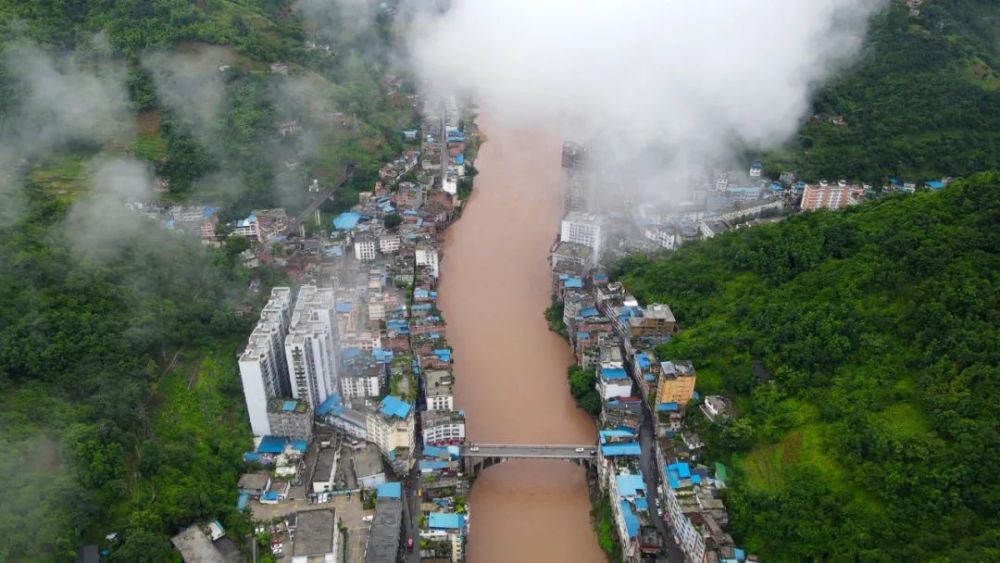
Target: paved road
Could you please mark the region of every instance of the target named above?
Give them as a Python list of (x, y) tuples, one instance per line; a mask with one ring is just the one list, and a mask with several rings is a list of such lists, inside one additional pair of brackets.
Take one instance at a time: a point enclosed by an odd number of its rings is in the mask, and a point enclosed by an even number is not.
[(521, 445), (515, 444), (511, 445), (497, 444), (475, 444), (461, 447), (461, 453), (463, 457), (478, 458), (498, 457), (511, 458), (536, 459), (594, 459), (596, 455), (596, 446), (592, 444), (572, 445)]
[(640, 431), (640, 444), (641, 448), (640, 463), (647, 489), (647, 498), (649, 505), (649, 513), (657, 528), (662, 539), (662, 547), (661, 552), (666, 558), (659, 557), (658, 561), (667, 561), (671, 563), (685, 563), (685, 557), (676, 542), (670, 529), (662, 517), (657, 516), (657, 510), (662, 504), (658, 494), (657, 487), (661, 481), (655, 458), (655, 448), (654, 443), (655, 431), (651, 412), (647, 404), (643, 401), (643, 416)]

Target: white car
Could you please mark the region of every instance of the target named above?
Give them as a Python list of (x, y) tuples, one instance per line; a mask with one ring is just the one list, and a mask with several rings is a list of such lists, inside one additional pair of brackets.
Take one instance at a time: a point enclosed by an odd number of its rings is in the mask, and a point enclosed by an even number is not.
[(469, 451), (473, 452), (477, 452), (481, 449), (477, 446), (473, 446), (469, 448)]
[(575, 451), (577, 453), (581, 453), (585, 452), (585, 448), (576, 448)]
[(363, 522), (369, 522), (373, 521), (374, 516), (372, 515), (366, 515), (362, 517)]

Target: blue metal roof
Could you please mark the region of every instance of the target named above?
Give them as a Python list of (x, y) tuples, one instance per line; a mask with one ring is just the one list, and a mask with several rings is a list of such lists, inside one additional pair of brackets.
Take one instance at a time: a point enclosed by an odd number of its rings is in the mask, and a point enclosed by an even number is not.
[(445, 362), (451, 362), (451, 350), (447, 349), (437, 349), (432, 352), (437, 356), (440, 361)]
[(294, 410), (297, 405), (297, 401), (291, 400), (285, 400), (282, 404), (282, 412), (290, 412)]
[(579, 278), (575, 277), (568, 277), (564, 282), (564, 287), (571, 289), (583, 289), (583, 280)]
[(634, 439), (636, 436), (635, 432), (627, 429), (611, 429), (607, 430), (601, 430), (599, 433), (601, 444), (605, 443), (607, 439), (616, 438), (629, 438)]
[(354, 212), (344, 212), (334, 218), (333, 223), (334, 227), (339, 230), (350, 230), (357, 226), (362, 217), (361, 214)]
[(277, 491), (266, 491), (262, 496), (262, 500), (273, 501), (277, 501), (281, 498)]
[(615, 477), (616, 485), (620, 495), (628, 497), (635, 496), (640, 492), (646, 492), (646, 486), (641, 473), (634, 474), (622, 474)]
[(397, 397), (389, 395), (382, 400), (379, 410), (383, 415), (390, 416), (394, 416), (400, 418), (406, 418), (410, 410), (411, 406)]
[(260, 460), (260, 454), (253, 452), (245, 452), (243, 456), (244, 462), (251, 463), (256, 462)]
[(642, 352), (635, 354), (636, 361), (642, 369), (650, 368), (651, 364), (650, 360), (646, 353)]
[(422, 452), (424, 457), (438, 457), (449, 453), (445, 448), (433, 446), (424, 446)]
[(628, 379), (626, 371), (622, 368), (601, 368), (600, 375), (602, 379), (613, 380), (617, 380)]
[(667, 403), (659, 403), (656, 408), (658, 412), (674, 412), (679, 411), (679, 405), (675, 402), (671, 402)]
[(301, 453), (305, 453), (308, 447), (308, 441), (301, 439), (294, 439), (289, 441), (293, 449), (297, 450)]
[(595, 308), (591, 307), (589, 308), (585, 308), (580, 311), (580, 317), (585, 318), (599, 316), (599, 311)]
[(604, 457), (637, 457), (641, 455), (641, 448), (639, 444), (635, 442), (626, 443), (606, 444), (601, 446), (601, 452)]
[(400, 482), (387, 482), (376, 486), (376, 495), (381, 498), (396, 498), (398, 499), (402, 497), (402, 488)]
[(264, 436), (256, 450), (258, 453), (275, 454), (283, 453), (286, 442), (286, 438), (277, 436)]
[(464, 154), (460, 153), (455, 157), (454, 161), (456, 165), (460, 165), (464, 164), (465, 159)]
[(634, 503), (637, 510), (645, 512), (648, 511), (648, 500), (644, 497), (638, 497), (634, 499)]
[(936, 190), (941, 189), (945, 187), (945, 183), (942, 181), (937, 180), (933, 181), (926, 182), (927, 187), (931, 189)]
[(336, 313), (347, 313), (351, 312), (353, 306), (351, 302), (347, 301), (338, 301), (336, 304)]
[(323, 416), (329, 413), (336, 415), (347, 409), (342, 403), (339, 394), (332, 394), (315, 409), (316, 415)]
[(639, 528), (639, 522), (637, 517), (633, 511), (631, 506), (626, 500), (620, 500), (619, 507), (623, 515), (626, 525), (627, 532), (630, 538), (634, 538), (638, 536)]
[(446, 513), (432, 512), (428, 514), (427, 523), (428, 527), (432, 529), (453, 529), (451, 530), (463, 529), (465, 525), (465, 519), (463, 515), (455, 513)]
[(247, 508), (250, 496), (249, 493), (240, 493), (238, 497), (237, 504), (237, 509), (241, 511)]

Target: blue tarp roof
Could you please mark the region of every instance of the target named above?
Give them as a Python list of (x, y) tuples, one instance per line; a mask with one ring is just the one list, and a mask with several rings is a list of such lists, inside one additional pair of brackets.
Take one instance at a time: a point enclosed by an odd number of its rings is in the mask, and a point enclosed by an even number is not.
[(283, 412), (290, 412), (294, 410), (297, 405), (297, 401), (291, 400), (283, 401), (282, 408)]
[(425, 471), (430, 471), (442, 469), (446, 469), (449, 467), (449, 463), (447, 461), (443, 461), (421, 460), (419, 463), (420, 470)]
[(639, 522), (637, 517), (633, 511), (631, 506), (626, 500), (620, 500), (620, 508), (624, 518), (626, 525), (627, 532), (630, 538), (634, 538), (637, 537), (639, 530)]
[(260, 460), (260, 455), (255, 452), (245, 452), (243, 458), (244, 462), (252, 463)]
[(336, 415), (347, 409), (342, 403), (339, 394), (332, 394), (315, 409), (316, 415), (323, 416), (329, 413)]
[(377, 486), (376, 491), (377, 496), (383, 498), (396, 498), (398, 499), (402, 497), (402, 488), (400, 482), (387, 482)]
[(399, 418), (406, 418), (410, 410), (411, 406), (397, 397), (390, 395), (384, 398), (380, 405), (379, 411), (386, 416), (395, 416)]
[(926, 183), (927, 187), (931, 189), (935, 189), (935, 190), (944, 188), (946, 184), (942, 181), (936, 180), (934, 181), (930, 181)]
[(456, 165), (460, 165), (464, 164), (465, 159), (464, 154), (460, 153), (455, 157), (454, 161)]
[(266, 491), (262, 496), (262, 500), (272, 501), (276, 501), (280, 499), (280, 494), (276, 491)]
[(564, 287), (571, 289), (583, 289), (583, 280), (579, 278), (573, 277), (568, 277), (564, 282)]
[(587, 318), (592, 317), (599, 316), (599, 311), (595, 308), (591, 307), (589, 308), (585, 308), (580, 311), (580, 318)]
[(249, 493), (240, 493), (238, 497), (237, 504), (237, 508), (242, 511), (247, 507), (250, 497)]
[(620, 380), (628, 378), (626, 371), (622, 368), (601, 368), (600, 375), (602, 379), (613, 380)]
[(334, 227), (339, 230), (350, 230), (357, 226), (362, 217), (361, 214), (354, 212), (343, 212), (335, 218), (333, 220)]
[(659, 403), (656, 408), (660, 412), (674, 412), (679, 411), (679, 405), (675, 402), (671, 402), (667, 403)]
[(258, 453), (275, 454), (283, 453), (286, 442), (286, 438), (277, 436), (264, 436), (256, 450)]
[(590, 337), (589, 333), (585, 332), (578, 332), (577, 335), (577, 339), (580, 340), (588, 340)]
[(463, 515), (454, 513), (446, 513), (432, 512), (428, 514), (427, 523), (428, 527), (432, 529), (463, 529), (465, 524), (465, 519)]
[(646, 353), (641, 352), (636, 354), (635, 355), (636, 361), (643, 370), (651, 366), (651, 362), (649, 358)]
[(432, 352), (438, 357), (438, 359), (443, 362), (451, 362), (451, 350), (447, 349), (437, 349)]
[(621, 496), (635, 496), (640, 492), (646, 491), (646, 486), (641, 473), (629, 474), (618, 475), (615, 479), (618, 491)]
[(641, 448), (639, 444), (635, 442), (631, 442), (627, 443), (607, 444), (601, 446), (602, 455), (606, 457), (637, 457), (641, 455)]
[(292, 448), (302, 453), (305, 453), (308, 447), (308, 441), (301, 439), (294, 439), (290, 441)]
[(388, 363), (392, 361), (394, 354), (391, 350), (385, 350), (378, 348), (372, 350), (372, 355), (377, 362), (384, 363)]
[(634, 502), (636, 509), (643, 512), (648, 511), (648, 502), (646, 498), (642, 497), (636, 497)]
[(352, 308), (352, 303), (347, 301), (338, 301), (336, 304), (336, 312), (341, 313), (347, 313), (351, 312)]

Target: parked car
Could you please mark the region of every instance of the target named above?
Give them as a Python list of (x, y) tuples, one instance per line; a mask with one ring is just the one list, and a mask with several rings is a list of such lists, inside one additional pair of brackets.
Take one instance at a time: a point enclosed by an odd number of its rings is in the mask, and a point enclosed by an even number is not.
[(473, 446), (469, 448), (471, 452), (477, 452), (481, 449), (477, 446)]
[(585, 452), (585, 448), (580, 447), (582, 448), (576, 448), (574, 452), (581, 453)]
[(369, 522), (373, 521), (374, 517), (373, 515), (366, 515), (362, 517), (363, 522)]

